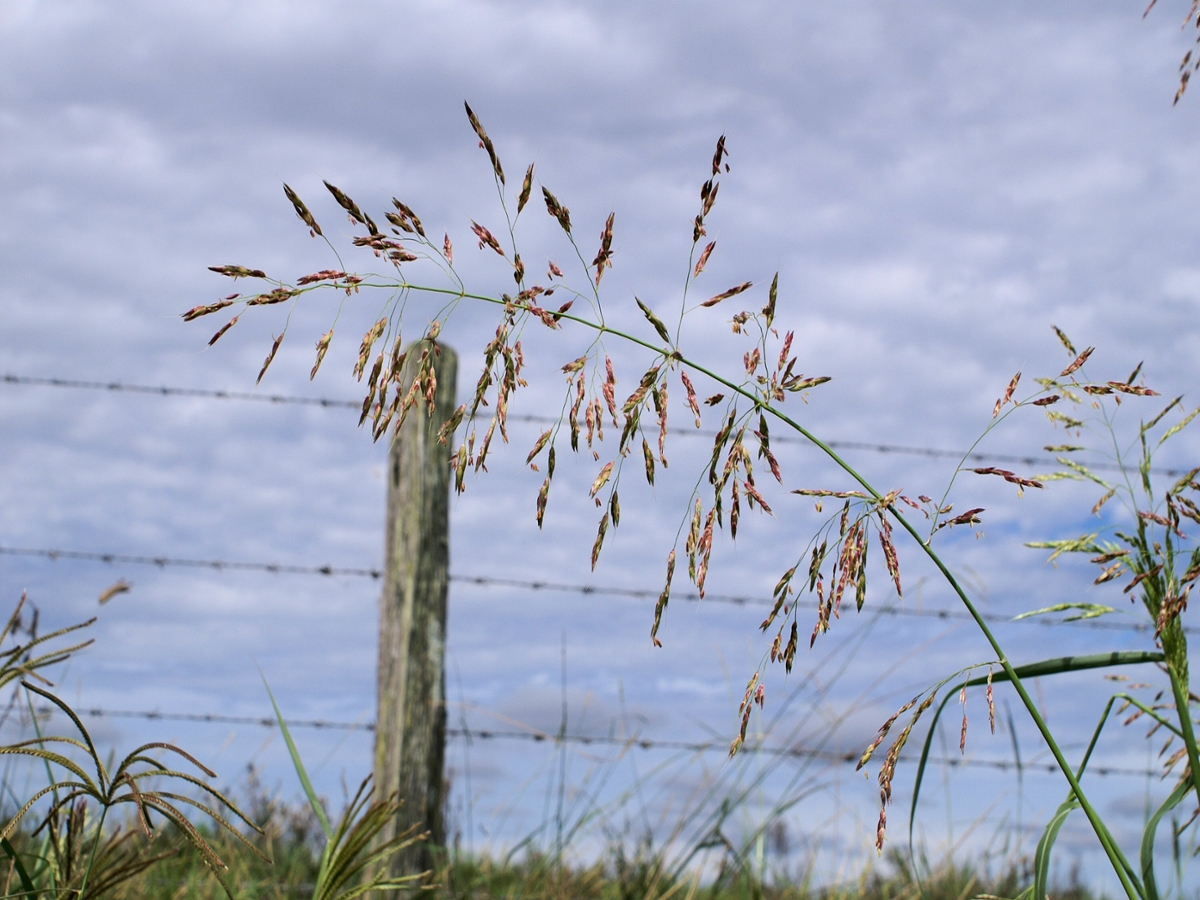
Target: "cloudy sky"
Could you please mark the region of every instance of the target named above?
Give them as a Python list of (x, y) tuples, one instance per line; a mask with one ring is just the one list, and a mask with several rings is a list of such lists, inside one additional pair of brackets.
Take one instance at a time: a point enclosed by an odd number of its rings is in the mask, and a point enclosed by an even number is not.
[[(323, 372), (310, 384), (313, 344), (337, 312), (333, 293), (308, 296), (289, 313), (288, 337), (260, 387), (253, 381), (288, 309), (254, 310), (210, 350), (211, 319), (186, 325), (178, 314), (236, 289), (205, 267), (237, 262), (286, 279), (339, 264), (327, 246), (308, 237), (280, 190), (286, 181), (304, 196), (350, 267), (377, 268), (320, 184), (328, 178), (379, 219), (394, 195), (416, 210), (432, 233), (449, 233), (467, 285), (488, 294), (512, 285), (502, 260), (474, 246), (470, 220), (503, 230), (489, 166), (462, 112), (469, 100), (494, 139), (512, 186), (526, 166), (568, 206), (585, 254), (615, 211), (614, 265), (602, 284), (609, 321), (652, 338), (632, 299), (677, 310), (698, 199), (717, 137), (725, 134), (732, 164), (707, 227), (718, 245), (697, 291), (780, 275), (779, 324), (795, 331), (801, 370), (834, 379), (792, 411), (827, 439), (952, 449), (971, 445), (1012, 373), (1053, 374), (1068, 360), (1049, 326), (1096, 350), (1092, 377), (1121, 379), (1142, 359), (1147, 383), (1170, 397), (1195, 385), (1200, 270), (1194, 258), (1196, 98), (1173, 105), (1183, 7), (1109, 1), (1080, 10), (1029, 3), (611, 3), (469, 0), (416, 3), (105, 3), (5, 0), (0, 5), (0, 371), (22, 376), (354, 399), (353, 356), (384, 298), (363, 293), (346, 302)], [(342, 409), (72, 390), (0, 383), (0, 546), (371, 568), (381, 565), (385, 451)], [(5, 604), (27, 590), (49, 626), (100, 614), (95, 643), (57, 679), (66, 699), (91, 708), (258, 716), (268, 711), (257, 663), (291, 717), (367, 723), (372, 718), (378, 583), (370, 579), (164, 569), (0, 556)], [(733, 734), (742, 687), (764, 652), (759, 609), (712, 602), (673, 605), (654, 651), (647, 600), (456, 583), (451, 591), (448, 683), (452, 725), (557, 731), (565, 695), (571, 732), (726, 742)], [(844, 766), (632, 751), (575, 750), (563, 757), (541, 744), (477, 740), (448, 749), (463, 845), (505, 847), (555, 817), (554, 782), (600, 797), (610, 831), (669, 826), (688, 807), (746, 788), (740, 832), (773, 804), (790, 801), (791, 864), (819, 846), (823, 872), (846, 872), (869, 858), (878, 788)], [(598, 515), (585, 496), (596, 469), (590, 458), (562, 462), (544, 532), (532, 523), (538, 476), (520, 466), (538, 427), (514, 423), (511, 445), (451, 508), (453, 574), (653, 590), (707, 449), (705, 438), (673, 437), (657, 486), (623, 492), (624, 517), (593, 574), (587, 562)], [(764, 729), (778, 712), (770, 739), (842, 751), (860, 748), (892, 709), (946, 672), (990, 657), (982, 639), (954, 620), (845, 617), (787, 679), (771, 674)], [(1022, 497), (978, 478), (957, 484), (955, 503), (989, 508), (982, 536), (947, 539), (946, 555), (990, 613), (1004, 616), (1056, 602), (1116, 599), (1073, 563), (1050, 568), (1021, 542), (1086, 530), (1094, 492), (1063, 487)], [(1065, 787), (1050, 777), (975, 770), (940, 773), (918, 829), (933, 849), (1003, 847), (1057, 804)], [(774, 519), (746, 517), (737, 546), (718, 545), (711, 591), (763, 598), (819, 523), (811, 504), (778, 491)], [(250, 761), (286, 796), (296, 792), (280, 743), (259, 727), (99, 719), (96, 734), (118, 746), (154, 737), (178, 739), (236, 784)], [(1113, 630), (1003, 626), (1013, 659), (1149, 646), (1148, 636)], [(513, 413), (555, 414), (563, 396), (559, 367), (587, 345), (584, 333), (529, 335), (530, 382)], [(300, 741), (331, 799), (369, 770), (366, 734), (311, 731)], [(952, 462), (847, 449), (846, 456), (879, 486), (940, 496)], [(1107, 685), (1096, 675), (1040, 686), (1049, 718), (1076, 747), (1099, 713)], [(682, 345), (722, 371), (737, 372), (745, 349), (724, 306), (688, 318)], [(1156, 784), (1117, 776), (1095, 782), (1100, 802), (1131, 841)], [(460, 395), (497, 320), (490, 308), (464, 307), (443, 333), (461, 356)], [(1063, 438), (1033, 413), (1014, 418), (981, 449), (1026, 455)], [(810, 447), (779, 445), (786, 487), (848, 486)], [(536, 202), (521, 220), (524, 258), (567, 262), (569, 249)], [(954, 606), (907, 547), (905, 609)], [(968, 754), (1012, 759), (1005, 716), (993, 740), (975, 706)], [(1105, 745), (1111, 765), (1143, 768), (1154, 753), (1132, 730)], [(622, 385), (633, 388), (645, 359), (610, 341)], [(1199, 447), (1185, 435), (1163, 450), (1162, 466), (1187, 466)], [(414, 300), (406, 329), (416, 337), (435, 309)], [(1082, 824), (1064, 839), (1078, 859), (1094, 851)], [(97, 594), (121, 577), (134, 587), (97, 611)], [(1026, 761), (1042, 751), (1020, 720), (1016, 736)], [(895, 822), (902, 820), (912, 772), (900, 772)], [(879, 578), (868, 611), (896, 603)], [(688, 424), (676, 390), (671, 415)]]

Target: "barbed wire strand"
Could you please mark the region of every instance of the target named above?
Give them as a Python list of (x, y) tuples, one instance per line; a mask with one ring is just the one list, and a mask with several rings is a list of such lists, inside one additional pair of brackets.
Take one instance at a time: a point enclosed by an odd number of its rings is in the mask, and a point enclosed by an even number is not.
[[(1, 381), (5, 384), (144, 394), (166, 397), (189, 397), (266, 403), (276, 405), (300, 405), (361, 411), (362, 401), (327, 398), (203, 389), (36, 377), (5, 374)], [(881, 454), (911, 455), (939, 459), (964, 459), (976, 462), (1002, 462), (1032, 466), (1053, 466), (1058, 464), (1054, 458), (1025, 455), (973, 452), (856, 441), (832, 440), (824, 442), (834, 449), (859, 450)], [(508, 421), (542, 424), (555, 424), (558, 420), (553, 417), (524, 414), (509, 414)], [(712, 438), (717, 432), (701, 429), (668, 428), (668, 432), (676, 435)], [(776, 444), (807, 444), (807, 440), (783, 434), (770, 438)], [(1092, 469), (1119, 471), (1121, 467), (1115, 463), (1095, 462), (1088, 465)], [(1151, 471), (1171, 477), (1182, 475), (1185, 470), (1153, 467)]]
[(167, 397), (172, 396), (259, 402), (281, 405), (306, 405), (330, 408), (361, 408), (361, 402), (326, 398), (314, 398), (222, 390), (140, 385), (126, 383), (31, 377), (7, 374), (2, 377), (5, 384), (147, 394)]
[(164, 555), (137, 555), (64, 549), (7, 547), (0, 546), (0, 555), (48, 558), (53, 561), (61, 559), (145, 566), (197, 568), (219, 571), (256, 571), (274, 574), (365, 577), (377, 579), (382, 578), (382, 570), (370, 568), (281, 564), (263, 562), (169, 557)]
[[(313, 566), (212, 559), (194, 559), (41, 548), (17, 548), (0, 546), (0, 555), (40, 557), (52, 560), (65, 559), (163, 567), (203, 568), (218, 571), (228, 570), (329, 577), (340, 576), (382, 578), (382, 570), (356, 567)], [(509, 587), (528, 590), (579, 594), (587, 596), (619, 596), (637, 599), (658, 599), (660, 591), (600, 585), (586, 585), (499, 577), (450, 574), (449, 581), (484, 587)], [(678, 591), (672, 597), (692, 602), (706, 602), (739, 606), (772, 606), (774, 601), (759, 597), (714, 593), (706, 593), (702, 599), (697, 592)], [(972, 620), (966, 611), (937, 609), (914, 609), (894, 606), (881, 609), (884, 614), (904, 617), (935, 618), (942, 620)], [(1150, 624), (1081, 620), (1072, 624), (1106, 630), (1150, 632)], [(1002, 624), (1015, 622), (1011, 617), (985, 613), (986, 620)], [(1024, 623), (1051, 625), (1062, 624), (1056, 620), (1041, 618), (1020, 619)], [(817, 608), (816, 604), (800, 603), (801, 608)], [(1200, 633), (1199, 629), (1187, 628), (1188, 633)]]
[[(215, 571), (255, 571), (273, 574), (332, 577), (339, 576), (381, 578), (383, 574), (379, 569), (357, 567), (319, 566), (231, 560), (183, 558), (44, 548), (27, 548), (0, 546), (0, 556), (33, 557), (56, 561), (60, 559), (146, 566), (209, 569)], [(533, 591), (580, 594), (586, 596), (616, 596), (637, 599), (658, 599), (660, 591), (607, 585), (588, 585), (451, 573), (448, 578), (452, 582), (483, 587), (507, 587)], [(673, 598), (698, 603), (702, 602), (739, 606), (773, 606), (774, 600), (743, 595), (707, 593), (702, 599), (696, 591), (679, 591), (672, 594)], [(934, 618), (941, 620), (971, 620), (971, 616), (963, 610), (927, 609), (885, 606), (879, 612), (897, 617)], [(1070, 622), (1075, 626), (1095, 629), (1147, 633), (1153, 630), (1149, 623), (1115, 622), (1087, 619)], [(1000, 614), (984, 613), (983, 619), (998, 624), (1028, 623), (1050, 626), (1063, 624), (1061, 620), (1043, 617), (1031, 617), (1018, 620)], [(790, 605), (816, 610), (817, 604), (792, 601)], [(1185, 633), (1198, 634), (1200, 629), (1185, 626)]]
[[(520, 731), (507, 730), (446, 728), (446, 737), (476, 740), (520, 740), (541, 743), (613, 746), (646, 750), (671, 750), (697, 753), (718, 752), (728, 753), (728, 743), (717, 740), (698, 742), (650, 739), (637, 736), (623, 737), (549, 733), (534, 729)], [(73, 708), (75, 714), (91, 718), (128, 718), (213, 724), (239, 724), (273, 728), (278, 724), (273, 717), (240, 716), (216, 714), (163, 713), (158, 711), (112, 710), (100, 708)], [(781, 746), (750, 742), (742, 745), (738, 752), (779, 757), (817, 759), (840, 764), (858, 763), (860, 751), (838, 752), (798, 746)], [(288, 728), (375, 732), (375, 723), (326, 720), (287, 719)], [(952, 767), (980, 767), (1005, 771), (1018, 769), (1016, 761), (969, 757), (930, 757), (930, 763)], [(1113, 766), (1089, 766), (1087, 773), (1100, 776), (1126, 776), (1149, 777), (1163, 774), (1152, 770)], [(1028, 771), (1060, 772), (1054, 763), (1022, 763), (1020, 769)], [(37, 709), (39, 716), (55, 713), (56, 708), (44, 706)], [(900, 756), (901, 761), (911, 761), (912, 757)]]

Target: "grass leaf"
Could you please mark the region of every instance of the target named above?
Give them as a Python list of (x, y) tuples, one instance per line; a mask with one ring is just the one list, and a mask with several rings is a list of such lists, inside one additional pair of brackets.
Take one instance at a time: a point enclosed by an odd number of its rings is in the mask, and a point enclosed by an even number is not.
[(1036, 616), (1076, 609), (1083, 610), (1081, 614), (1066, 617), (1061, 621), (1068, 622), (1094, 618), (1117, 611), (1113, 608), (1102, 604), (1084, 603), (1062, 603), (1023, 613), (1014, 617), (1012, 621), (1016, 621)]
[(327, 839), (332, 839), (334, 832), (322, 803), (316, 793), (284, 719), (267, 681), (260, 668), (260, 673), (272, 705), (294, 767), (310, 805)]
[(1143, 833), (1140, 851), (1140, 859), (1143, 883), (1147, 900), (1158, 900), (1159, 896), (1154, 871), (1154, 844), (1158, 827), (1164, 815), (1180, 803), (1192, 788), (1190, 779), (1181, 782), (1164, 802), (1147, 821)]

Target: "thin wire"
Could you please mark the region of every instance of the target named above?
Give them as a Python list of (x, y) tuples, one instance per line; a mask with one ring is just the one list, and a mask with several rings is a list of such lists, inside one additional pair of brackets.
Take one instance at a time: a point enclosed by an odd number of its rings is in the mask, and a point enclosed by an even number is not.
[[(146, 394), (168, 397), (174, 396), (258, 402), (280, 405), (300, 405), (361, 410), (361, 401), (204, 389), (139, 385), (54, 378), (43, 378), (5, 374), (1, 380), (7, 384)], [(882, 454), (912, 455), (938, 459), (964, 459), (976, 462), (1003, 462), (1032, 466), (1050, 466), (1058, 464), (1053, 457), (975, 452), (966, 454), (962, 451), (867, 442), (832, 440), (825, 442), (834, 449), (860, 450)], [(507, 420), (537, 424), (555, 424), (558, 420), (552, 417), (512, 413)], [(713, 438), (717, 432), (693, 429), (667, 428), (670, 434)], [(779, 434), (771, 439), (778, 444), (807, 444), (806, 439)], [(1088, 465), (1092, 469), (1119, 471), (1121, 467), (1114, 463), (1095, 462)], [(1171, 477), (1182, 475), (1186, 470), (1154, 467), (1151, 471)]]
[[(384, 575), (381, 570), (371, 568), (299, 565), (260, 562), (181, 558), (42, 548), (23, 548), (0, 546), (0, 556), (37, 557), (56, 561), (62, 559), (151, 566), (160, 568), (177, 567), (238, 571), (258, 571), (267, 573), (330, 577), (335, 576), (367, 577), (378, 580)], [(579, 594), (585, 596), (612, 596), (657, 600), (660, 591), (615, 586), (570, 584), (557, 582), (459, 574), (448, 575), (449, 581), (483, 587), (509, 587), (532, 591)], [(708, 593), (702, 598), (697, 592), (678, 591), (672, 597), (692, 602), (704, 602), (738, 606), (773, 606), (773, 600), (743, 595)], [(971, 620), (970, 615), (963, 610), (922, 609), (888, 606), (880, 609), (880, 613), (899, 617), (934, 618), (941, 620)], [(1150, 624), (1114, 622), (1095, 620), (1079, 620), (1071, 623), (1086, 628), (1147, 633), (1152, 630)], [(1026, 623), (1050, 626), (1063, 624), (1059, 620), (1037, 617), (1015, 620), (1004, 615), (984, 613), (985, 620), (1000, 624)], [(818, 605), (791, 600), (790, 605), (815, 610)], [(1198, 634), (1200, 629), (1184, 627), (1185, 633)]]
[(169, 567), (201, 568), (214, 570), (257, 571), (280, 574), (367, 577), (378, 579), (383, 573), (377, 569), (348, 567), (297, 565), (257, 562), (246, 562), (211, 559), (178, 558), (162, 556), (150, 556), (57, 549), (0, 547), (0, 555), (38, 557), (54, 560), (64, 559), (151, 566), (162, 568)]
[(245, 392), (160, 386), (135, 385), (115, 382), (103, 382), (50, 378), (40, 378), (7, 374), (2, 377), (5, 384), (26, 385), (117, 392), (125, 392), (167, 396), (197, 397), (215, 399), (246, 401), (288, 405), (309, 405), (330, 408), (361, 408), (361, 402), (335, 399), (261, 394)]
[[(455, 582), (485, 586), (498, 586), (588, 595), (621, 596), (642, 599), (658, 599), (661, 591), (610, 586), (577, 585), (553, 582), (531, 581), (485, 576), (471, 576), (451, 574), (448, 579)], [(764, 598), (706, 592), (702, 599), (697, 592), (676, 591), (670, 596), (692, 602), (709, 602), (742, 606), (773, 606), (775, 601)], [(973, 621), (973, 616), (962, 610), (914, 609), (887, 605), (877, 611), (883, 614), (903, 617), (936, 618), (942, 620), (958, 620)], [(1148, 632), (1153, 630), (1151, 624), (1107, 622), (1096, 620), (1078, 620), (1070, 624), (1105, 630)], [(1003, 615), (983, 613), (986, 620), (1002, 624), (1021, 623), (1048, 625), (1061, 625), (1061, 621), (1043, 618), (1029, 618), (1017, 620)], [(804, 603), (793, 600), (788, 605), (809, 609), (818, 609), (817, 603)], [(1200, 629), (1184, 628), (1187, 633), (1200, 633)]]
[[(521, 740), (541, 743), (613, 746), (646, 750), (660, 749), (693, 752), (728, 752), (728, 745), (723, 741), (692, 742), (676, 740), (658, 740), (639, 737), (597, 736), (551, 733), (533, 729), (527, 731), (505, 730), (483, 730), (447, 728), (446, 737), (488, 740)], [(129, 718), (219, 724), (242, 724), (273, 728), (278, 724), (273, 717), (238, 716), (215, 714), (195, 714), (89, 708), (73, 710), (79, 715), (91, 718)], [(818, 759), (841, 764), (858, 763), (860, 752), (835, 752), (797, 746), (780, 746), (747, 742), (738, 752), (779, 757)], [(287, 719), (288, 728), (306, 728), (320, 730), (376, 731), (374, 722), (351, 722), (327, 720), (299, 720)], [(968, 757), (930, 758), (928, 762), (953, 767), (979, 767), (1007, 771), (1018, 767), (1015, 761)], [(1162, 774), (1151, 770), (1109, 766), (1089, 766), (1088, 773), (1100, 776), (1124, 775), (1144, 777)], [(1060, 770), (1056, 764), (1022, 763), (1021, 769), (1056, 773)], [(38, 715), (48, 715), (57, 711), (53, 706), (38, 707)], [(910, 756), (900, 756), (899, 760), (912, 760)]]

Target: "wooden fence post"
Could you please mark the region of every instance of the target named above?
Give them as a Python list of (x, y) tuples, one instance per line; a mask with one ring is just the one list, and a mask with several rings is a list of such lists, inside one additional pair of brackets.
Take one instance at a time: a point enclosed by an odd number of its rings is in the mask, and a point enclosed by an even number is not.
[[(439, 862), (437, 848), (445, 847), (442, 788), (446, 721), (444, 659), (449, 555), (448, 537), (450, 441), (440, 445), (436, 434), (455, 409), (457, 359), (450, 347), (434, 344), (436, 387), (433, 414), (428, 414), (424, 397), (410, 410), (389, 452), (384, 585), (381, 603), (377, 681), (377, 706), (374, 778), (378, 798), (398, 791), (404, 804), (392, 829), (381, 836), (385, 840), (414, 823), (430, 833), (428, 840), (396, 855), (388, 867), (392, 875), (412, 874), (431, 869)], [(427, 341), (410, 345), (403, 378), (404, 391), (416, 373)]]

